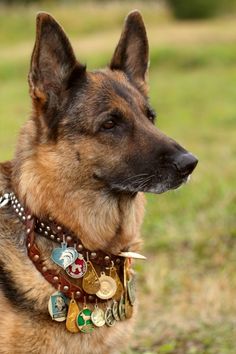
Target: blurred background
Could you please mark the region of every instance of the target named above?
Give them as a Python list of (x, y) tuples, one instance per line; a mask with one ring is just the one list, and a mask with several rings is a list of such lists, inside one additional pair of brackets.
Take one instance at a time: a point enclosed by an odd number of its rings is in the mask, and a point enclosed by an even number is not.
[(54, 15), (63, 26), (70, 38), (78, 58), (91, 69), (106, 65), (110, 59), (120, 34), (124, 18), (130, 10), (137, 8), (142, 12), (148, 32), (150, 45), (150, 99), (158, 114), (158, 127), (199, 157), (199, 163), (190, 183), (179, 190), (161, 195), (149, 195), (143, 231), (144, 243), (143, 247), (148, 259), (145, 263), (139, 262), (136, 266), (139, 276), (139, 287), (140, 309), (135, 332), (126, 354), (144, 353), (207, 354), (236, 354), (236, 179), (235, 175), (236, 135), (236, 0), (226, 0), (106, 1), (16, 1), (0, 1), (0, 160), (11, 159), (19, 129), (30, 114), (31, 104), (28, 94), (27, 77), (31, 52), (34, 44), (35, 28), (35, 14), (41, 9)]

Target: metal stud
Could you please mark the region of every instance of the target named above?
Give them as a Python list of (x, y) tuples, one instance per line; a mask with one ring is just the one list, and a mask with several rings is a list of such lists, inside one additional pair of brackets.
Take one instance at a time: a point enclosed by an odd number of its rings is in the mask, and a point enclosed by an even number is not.
[(24, 209), (22, 206), (20, 209), (23, 213)]
[(32, 216), (30, 215), (28, 215), (27, 218), (29, 220), (31, 220)]
[(39, 232), (42, 232), (42, 228), (39, 228)]
[(45, 228), (49, 231), (50, 231), (50, 227), (48, 226)]
[(24, 216), (22, 217), (23, 221), (26, 221), (26, 217)]
[(76, 293), (75, 293), (77, 297), (80, 297), (81, 296), (81, 292), (80, 291), (76, 291)]
[(96, 252), (92, 252), (90, 256), (92, 260), (93, 259), (96, 258), (97, 255)]
[(36, 254), (33, 258), (34, 261), (37, 261), (39, 259), (39, 255)]
[(62, 230), (62, 227), (61, 226), (57, 226), (57, 230), (60, 231)]
[(108, 262), (110, 261), (110, 257), (109, 256), (105, 256), (104, 259), (107, 263)]
[(16, 211), (17, 214), (19, 211), (19, 209), (18, 208), (15, 209)]
[(45, 226), (43, 222), (41, 222), (41, 227), (44, 228), (44, 226)]
[(56, 237), (52, 234), (51, 233), (50, 237), (53, 241), (55, 238)]
[(122, 261), (118, 258), (116, 260), (117, 265), (118, 264)]
[(72, 239), (72, 237), (71, 236), (67, 236), (66, 239), (69, 243)]
[(46, 231), (44, 231), (45, 236), (48, 236), (48, 232)]
[(19, 211), (19, 216), (22, 217), (22, 213), (20, 212)]
[(45, 266), (42, 267), (42, 272), (46, 272), (47, 271), (47, 267)]
[(61, 241), (60, 237), (57, 237), (57, 241), (60, 242)]
[(92, 301), (94, 300), (94, 297), (91, 295), (89, 295), (89, 300)]
[(54, 276), (53, 279), (56, 283), (59, 279), (58, 276)]
[(78, 247), (79, 250), (82, 250), (83, 249), (83, 245), (81, 244), (79, 244)]
[(18, 202), (17, 207), (20, 209), (21, 208), (21, 204), (19, 203)]
[(53, 221), (53, 219), (50, 215), (49, 220), (49, 221)]
[(69, 287), (65, 285), (63, 288), (64, 291), (68, 291), (69, 289)]
[(31, 231), (31, 229), (29, 227), (26, 232), (27, 232), (28, 235)]
[(27, 246), (29, 249), (31, 246), (31, 244), (29, 242)]

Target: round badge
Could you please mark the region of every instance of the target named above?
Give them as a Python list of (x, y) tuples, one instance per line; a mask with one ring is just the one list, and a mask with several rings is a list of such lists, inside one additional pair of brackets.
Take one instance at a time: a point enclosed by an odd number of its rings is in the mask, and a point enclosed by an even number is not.
[(66, 271), (69, 276), (73, 278), (78, 278), (76, 279), (83, 277), (87, 270), (87, 263), (83, 257), (82, 253), (81, 255), (80, 253), (77, 258), (74, 262), (66, 268)]
[(114, 325), (116, 321), (113, 316), (112, 311), (113, 310), (109, 307), (108, 307), (105, 313), (105, 321), (106, 325), (110, 327)]
[(112, 298), (116, 292), (117, 288), (117, 286), (115, 280), (111, 277), (104, 274), (106, 273), (102, 272), (100, 278), (99, 276), (100, 287), (99, 291), (96, 294), (99, 298), (104, 299), (104, 300)]
[(93, 322), (92, 324), (91, 317), (91, 313), (93, 313), (89, 310), (91, 309), (85, 308), (78, 314), (76, 321), (78, 327), (80, 331), (87, 334), (87, 333), (91, 333), (94, 329)]
[(105, 323), (105, 314), (103, 310), (101, 309), (96, 305), (94, 310), (93, 311), (91, 315), (91, 319), (94, 325), (98, 327), (102, 327)]
[(113, 303), (112, 308), (112, 312), (113, 316), (117, 322), (118, 321), (120, 320), (118, 310), (118, 302), (114, 300)]

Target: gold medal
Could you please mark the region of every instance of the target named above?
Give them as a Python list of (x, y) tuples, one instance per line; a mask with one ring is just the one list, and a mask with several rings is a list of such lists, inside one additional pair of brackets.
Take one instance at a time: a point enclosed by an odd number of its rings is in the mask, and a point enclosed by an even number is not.
[(99, 291), (95, 294), (100, 298), (104, 300), (109, 299), (111, 299), (114, 295), (116, 293), (117, 287), (115, 280), (112, 277), (108, 276), (103, 272), (101, 272), (101, 276), (99, 277), (100, 287)]
[(128, 299), (128, 295), (126, 291), (125, 300), (125, 316), (128, 320), (129, 319), (132, 317), (133, 313), (133, 308)]
[(80, 311), (80, 310), (74, 298), (73, 297), (70, 301), (68, 312), (66, 320), (66, 327), (69, 332), (74, 333), (78, 333), (79, 331), (78, 327), (76, 323), (76, 320), (78, 315)]
[(115, 267), (113, 265), (110, 269), (110, 276), (115, 280), (117, 288), (115, 293), (113, 297), (113, 299), (117, 300), (118, 301), (119, 301), (122, 295), (122, 294), (124, 291), (123, 285), (118, 275)]
[(96, 327), (102, 327), (105, 323), (105, 314), (103, 310), (101, 309), (96, 305), (95, 306), (95, 307), (91, 315), (91, 319), (93, 323)]
[(99, 278), (92, 264), (88, 259), (87, 262), (87, 270), (83, 278), (82, 285), (83, 288), (85, 292), (86, 292), (89, 294), (95, 294), (99, 291), (100, 287), (100, 283)]

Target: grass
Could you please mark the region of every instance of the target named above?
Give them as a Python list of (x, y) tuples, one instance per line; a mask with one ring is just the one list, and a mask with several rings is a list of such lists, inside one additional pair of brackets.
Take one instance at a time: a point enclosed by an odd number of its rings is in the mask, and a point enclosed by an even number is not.
[[(234, 354), (236, 345), (236, 274), (235, 270), (236, 248), (236, 192), (235, 165), (236, 143), (235, 135), (236, 121), (236, 45), (236, 16), (224, 17), (210, 21), (181, 23), (174, 22), (166, 11), (157, 5), (121, 3), (116, 2), (103, 7), (96, 5), (46, 6), (63, 24), (71, 38), (78, 55), (91, 68), (108, 63), (118, 37), (123, 17), (133, 7), (141, 7), (147, 24), (151, 46), (150, 99), (158, 114), (158, 127), (198, 156), (200, 161), (190, 184), (175, 192), (169, 192), (163, 195), (148, 195), (147, 211), (143, 228), (144, 250), (148, 257), (147, 263), (138, 263), (140, 310), (135, 333), (130, 348), (125, 354), (152, 354), (156, 353), (189, 354)], [(14, 146), (20, 127), (30, 113), (30, 103), (26, 79), (30, 53), (33, 46), (34, 28), (34, 15), (38, 8), (2, 7), (0, 13), (1, 28), (0, 95), (0, 160), (12, 158)]]

